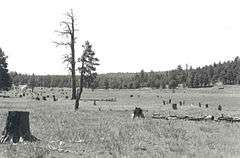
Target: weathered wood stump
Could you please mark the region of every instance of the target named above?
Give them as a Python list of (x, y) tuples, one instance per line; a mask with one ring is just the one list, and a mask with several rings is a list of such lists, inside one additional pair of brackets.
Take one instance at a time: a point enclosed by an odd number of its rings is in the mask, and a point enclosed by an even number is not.
[(30, 131), (29, 118), (29, 112), (23, 111), (9, 111), (8, 114), (5, 127), (0, 140), (0, 143), (10, 142), (12, 143), (16, 143), (20, 141), (28, 141), (32, 142), (34, 141), (38, 141), (39, 139), (32, 135)]
[(199, 107), (201, 107), (201, 103), (199, 101)]
[(54, 94), (53, 97), (53, 101), (57, 101), (58, 100)]
[(182, 101), (179, 101), (180, 106), (182, 106)]
[(205, 104), (205, 108), (208, 108), (210, 106), (207, 104)]
[(145, 118), (144, 113), (143, 115), (143, 110), (140, 108), (136, 107), (133, 114), (133, 119), (136, 117), (141, 118)]
[(222, 110), (222, 106), (220, 104), (218, 107), (219, 112), (220, 111)]
[(173, 110), (177, 110), (177, 104), (172, 104), (172, 108)]
[(46, 101), (47, 100), (45, 96), (44, 97), (43, 95), (42, 100)]
[(166, 101), (164, 99), (163, 101), (163, 105), (166, 105)]

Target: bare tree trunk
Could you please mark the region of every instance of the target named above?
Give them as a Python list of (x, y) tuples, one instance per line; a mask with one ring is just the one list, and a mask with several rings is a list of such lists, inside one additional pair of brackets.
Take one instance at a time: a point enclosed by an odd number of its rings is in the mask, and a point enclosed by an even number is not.
[(75, 55), (74, 40), (74, 34), (73, 32), (72, 37), (71, 42), (72, 40), (71, 44), (71, 48), (72, 56), (71, 65), (72, 79), (72, 99), (76, 99), (76, 82), (75, 67)]
[(80, 100), (83, 89), (83, 74), (81, 71), (80, 81), (79, 92), (76, 99), (75, 106), (75, 110), (78, 110), (79, 106), (79, 100)]
[(71, 51), (71, 54), (68, 56), (67, 54), (64, 61), (70, 63), (71, 66), (70, 71), (71, 69), (72, 87), (72, 99), (76, 99), (76, 75), (75, 70), (76, 72), (75, 65), (75, 41), (76, 43), (75, 31), (77, 31), (77, 29), (75, 29), (75, 24), (73, 11), (72, 10), (69, 12), (67, 12), (66, 17), (67, 15), (67, 20), (61, 22), (60, 25), (64, 25), (64, 27), (62, 31), (55, 31), (57, 32), (62, 36), (66, 37), (68, 40), (68, 37), (70, 37), (69, 42), (64, 41), (62, 42), (53, 42), (58, 46), (66, 46), (70, 47)]
[(75, 32), (74, 23), (74, 19), (72, 16), (72, 21), (71, 25), (73, 32), (72, 30), (71, 39), (71, 46), (72, 58), (71, 62), (72, 70), (71, 68), (72, 74), (72, 99), (76, 99), (76, 83), (75, 68)]
[[(75, 71), (72, 70), (72, 99), (76, 99), (76, 82)], [(75, 68), (75, 63), (74, 66), (72, 65), (73, 68)]]

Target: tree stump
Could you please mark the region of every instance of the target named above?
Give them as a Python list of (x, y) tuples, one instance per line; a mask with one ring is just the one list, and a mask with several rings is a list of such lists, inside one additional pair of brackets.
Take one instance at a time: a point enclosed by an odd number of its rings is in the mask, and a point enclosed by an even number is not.
[(29, 118), (29, 112), (23, 111), (9, 111), (8, 114), (5, 127), (0, 140), (0, 143), (10, 142), (12, 143), (16, 143), (20, 141), (28, 141), (32, 142), (34, 141), (38, 141), (39, 139), (32, 135), (30, 131)]
[(179, 102), (180, 106), (182, 106), (182, 101)]
[(177, 104), (172, 104), (172, 108), (173, 110), (177, 110)]
[(133, 119), (136, 117), (141, 118), (145, 118), (144, 113), (143, 115), (143, 110), (140, 108), (136, 107), (133, 114)]
[(201, 107), (201, 103), (199, 101), (199, 107)]
[(53, 101), (57, 101), (58, 100), (54, 94), (53, 97)]
[(42, 98), (45, 102), (47, 100), (45, 96), (42, 97)]
[(218, 107), (219, 112), (220, 111), (222, 110), (222, 106), (220, 104)]
[(207, 104), (205, 104), (205, 108), (208, 108), (210, 106)]
[(166, 101), (164, 99), (163, 101), (163, 105), (166, 105)]

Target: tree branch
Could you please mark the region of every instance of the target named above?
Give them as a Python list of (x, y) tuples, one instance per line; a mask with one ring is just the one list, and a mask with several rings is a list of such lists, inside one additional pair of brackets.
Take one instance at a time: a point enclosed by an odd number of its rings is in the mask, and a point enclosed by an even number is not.
[(55, 41), (52, 43), (56, 44), (56, 48), (58, 46), (70, 46), (72, 44), (69, 42), (57, 42)]

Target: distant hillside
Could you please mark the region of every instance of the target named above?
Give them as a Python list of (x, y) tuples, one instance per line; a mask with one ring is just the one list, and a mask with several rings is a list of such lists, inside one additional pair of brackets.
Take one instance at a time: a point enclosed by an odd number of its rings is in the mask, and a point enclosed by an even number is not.
[[(85, 82), (85, 87), (90, 88), (102, 88), (106, 89), (110, 88), (115, 89), (126, 89), (124, 88), (132, 89), (145, 87), (160, 88), (165, 88), (167, 87), (172, 88), (176, 88), (180, 84), (183, 86), (194, 88), (201, 87), (208, 87), (220, 82), (227, 85), (232, 85), (240, 83), (240, 60), (238, 56), (233, 60), (228, 61), (221, 63), (221, 62), (206, 66), (194, 69), (191, 67), (183, 69), (180, 64), (176, 69), (168, 71), (162, 72), (145, 72), (142, 70), (138, 73), (113, 73), (99, 74), (92, 84), (88, 84), (90, 83)], [(71, 87), (71, 77), (64, 75), (47, 75), (43, 76), (37, 75), (35, 77), (35, 82), (36, 86), (47, 87)], [(11, 72), (10, 74), (12, 78), (15, 85), (26, 84), (30, 82), (31, 75), (24, 74), (20, 74), (16, 72)]]

